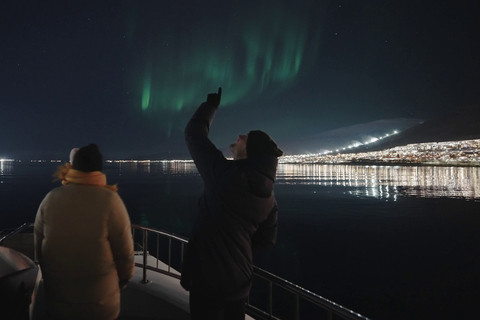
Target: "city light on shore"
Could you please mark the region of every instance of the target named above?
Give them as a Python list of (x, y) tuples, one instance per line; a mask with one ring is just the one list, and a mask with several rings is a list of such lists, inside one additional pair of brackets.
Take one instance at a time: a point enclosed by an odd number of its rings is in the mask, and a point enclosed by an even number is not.
[[(379, 151), (361, 152), (355, 152), (352, 150), (363, 144), (355, 144), (342, 148), (316, 153), (289, 155), (285, 155), (279, 158), (279, 164), (347, 164), (351, 163), (362, 164), (371, 164), (396, 165), (401, 164), (410, 165), (441, 165), (464, 166), (480, 166), (480, 139), (440, 142), (417, 143), (399, 146)], [(106, 159), (105, 163), (118, 163), (146, 165), (158, 163), (169, 164), (193, 163), (192, 159)], [(35, 159), (28, 162), (33, 163), (62, 163), (67, 160), (52, 159), (52, 160)], [(14, 159), (0, 158), (0, 162), (3, 166), (22, 161)], [(346, 149), (352, 152), (343, 153)], [(382, 137), (372, 139), (382, 139)], [(227, 155), (227, 159), (232, 159)], [(396, 130), (393, 134), (397, 134)]]
[(279, 159), (279, 163), (322, 163), (326, 164), (357, 163), (411, 164), (450, 165), (459, 165), (480, 166), (480, 139), (472, 140), (441, 142), (419, 143), (396, 147), (380, 151), (337, 154), (326, 153), (293, 155), (287, 155)]

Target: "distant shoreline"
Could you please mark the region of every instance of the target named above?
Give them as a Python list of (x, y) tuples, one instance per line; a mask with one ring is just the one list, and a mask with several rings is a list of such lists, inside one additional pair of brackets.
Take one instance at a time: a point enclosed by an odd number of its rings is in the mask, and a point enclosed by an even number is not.
[[(359, 160), (351, 161), (332, 162), (316, 160), (318, 161), (282, 161), (280, 157), (279, 165), (287, 164), (294, 165), (352, 165), (375, 166), (427, 166), (450, 167), (480, 167), (480, 161), (462, 161), (452, 162), (432, 161), (424, 162), (406, 161), (406, 160), (395, 162), (397, 161), (364, 160), (366, 161)], [(193, 161), (188, 159), (141, 160), (124, 160), (121, 159), (117, 160), (106, 160), (104, 164), (119, 163), (159, 163), (163, 162), (182, 163), (193, 163)], [(67, 161), (53, 160), (17, 160), (9, 159), (7, 163), (18, 163), (34, 165), (35, 164), (53, 164), (60, 165)]]
[(431, 166), (454, 167), (480, 167), (480, 161), (476, 162), (457, 162), (453, 163), (441, 162), (413, 162), (403, 161), (399, 162), (383, 161), (360, 161), (356, 161), (334, 162), (311, 161), (313, 162), (282, 162), (279, 164), (310, 164), (333, 165), (353, 165), (376, 166)]

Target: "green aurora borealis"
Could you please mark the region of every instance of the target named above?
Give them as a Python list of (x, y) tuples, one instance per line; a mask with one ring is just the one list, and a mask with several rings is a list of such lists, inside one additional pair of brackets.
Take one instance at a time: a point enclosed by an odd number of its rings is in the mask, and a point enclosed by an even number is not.
[[(224, 88), (221, 106), (227, 106), (248, 101), (263, 93), (273, 93), (293, 83), (298, 76), (307, 71), (316, 55), (321, 29), (315, 24), (310, 7), (295, 8), (293, 2), (271, 1), (260, 1), (253, 6), (239, 8), (229, 7), (227, 16), (224, 10), (209, 17), (198, 15), (193, 19), (187, 10), (174, 24), (162, 24), (161, 14), (156, 22), (132, 20), (134, 25), (130, 26), (131, 41), (139, 53), (132, 84), (139, 97), (135, 107), (141, 109), (170, 132), (173, 128), (183, 124), (175, 124), (175, 113), (194, 108), (200, 103), (199, 99), (220, 86)], [(148, 19), (155, 19), (154, 13)], [(148, 33), (148, 37), (141, 34)]]

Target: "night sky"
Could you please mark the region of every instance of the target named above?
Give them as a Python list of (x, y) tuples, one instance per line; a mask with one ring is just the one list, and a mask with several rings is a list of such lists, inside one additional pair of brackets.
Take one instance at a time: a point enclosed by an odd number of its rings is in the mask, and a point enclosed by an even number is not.
[(480, 103), (480, 14), (475, 1), (429, 0), (366, 0), (336, 1), (306, 0), (263, 0), (193, 1), (179, 0), (103, 1), (8, 1), (2, 4), (0, 19), (0, 157), (51, 156), (67, 158), (71, 148), (96, 142), (107, 159), (168, 152), (184, 152), (183, 130), (189, 118), (208, 93), (223, 87), (222, 103), (211, 130), (211, 138), (221, 148), (233, 142), (238, 134), (254, 129), (266, 130), (277, 141), (313, 135), (333, 129), (381, 119), (404, 118), (427, 119), (450, 110)]

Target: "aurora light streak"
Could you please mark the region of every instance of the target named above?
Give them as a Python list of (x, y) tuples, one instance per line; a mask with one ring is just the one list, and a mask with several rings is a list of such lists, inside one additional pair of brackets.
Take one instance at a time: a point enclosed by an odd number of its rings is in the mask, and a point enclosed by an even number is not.
[[(136, 66), (136, 71), (143, 70), (133, 78), (133, 82), (141, 96), (137, 105), (145, 112), (165, 123), (175, 118), (175, 113), (196, 107), (199, 103), (198, 98), (221, 85), (225, 93), (222, 99), (222, 106), (227, 106), (254, 98), (261, 93), (278, 91), (294, 82), (301, 73), (307, 71), (315, 56), (320, 36), (319, 28), (314, 22), (308, 7), (297, 8), (288, 2), (277, 1), (275, 7), (267, 6), (268, 2), (260, 2), (249, 8), (230, 8), (230, 16), (224, 18), (220, 28), (206, 23), (203, 18), (188, 21), (188, 13), (177, 22), (179, 28), (175, 28), (154, 24), (159, 31), (145, 43), (142, 42), (142, 26), (146, 21), (137, 21), (138, 26), (129, 28), (138, 32), (132, 34), (132, 43), (143, 47), (142, 66)], [(151, 23), (146, 24), (151, 27)]]

